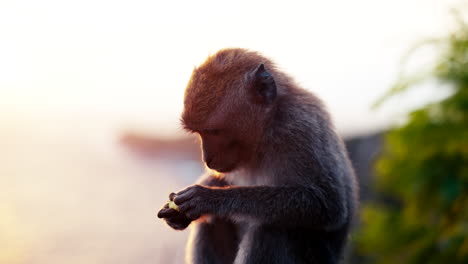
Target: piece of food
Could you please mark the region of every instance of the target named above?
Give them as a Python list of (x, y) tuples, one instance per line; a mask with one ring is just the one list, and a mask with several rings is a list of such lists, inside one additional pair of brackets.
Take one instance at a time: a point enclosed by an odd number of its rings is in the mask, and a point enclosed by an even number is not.
[(177, 211), (179, 211), (179, 207), (172, 201), (168, 201), (168, 203), (167, 203), (169, 208), (173, 209)]

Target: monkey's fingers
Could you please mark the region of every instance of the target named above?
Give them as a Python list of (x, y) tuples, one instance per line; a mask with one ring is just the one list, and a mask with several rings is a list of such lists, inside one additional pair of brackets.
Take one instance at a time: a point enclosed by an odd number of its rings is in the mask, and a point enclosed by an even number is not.
[(174, 197), (175, 199), (176, 194), (173, 192), (169, 194), (169, 200), (172, 201), (173, 201)]
[(174, 216), (178, 214), (178, 211), (175, 210), (171, 208), (162, 208), (158, 213), (158, 218), (169, 218)]
[(179, 205), (184, 202), (191, 199), (197, 191), (199, 189), (203, 187), (196, 185), (193, 186), (191, 186), (177, 193), (175, 199), (174, 197), (174, 202), (178, 205)]
[(189, 219), (182, 215), (180, 215), (173, 217), (164, 219), (168, 225), (177, 230), (182, 230), (186, 228), (192, 221), (193, 220)]
[(179, 205), (187, 201), (188, 199), (189, 201), (192, 197), (191, 193), (185, 193), (180, 195), (178, 194), (174, 200), (174, 203), (177, 205)]
[(166, 221), (168, 225), (172, 227), (173, 229), (178, 230), (183, 230), (191, 223), (189, 222), (184, 222), (180, 223), (178, 222), (174, 222)]

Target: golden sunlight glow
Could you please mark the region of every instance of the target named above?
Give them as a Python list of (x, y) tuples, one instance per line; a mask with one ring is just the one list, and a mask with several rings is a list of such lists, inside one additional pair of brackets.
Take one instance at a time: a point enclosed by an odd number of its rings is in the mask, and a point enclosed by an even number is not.
[(450, 23), (449, 9), (458, 1), (429, 1), (425, 0), (380, 2), (370, 0), (317, 2), (239, 1), (225, 5), (218, 1), (118, 1), (95, 1), (87, 0), (74, 3), (48, 0), (44, 1), (1, 1), (0, 6), (0, 24), (8, 25), (0, 28), (0, 110), (15, 113), (58, 115), (100, 115), (116, 124), (138, 126), (163, 134), (173, 134), (180, 127), (177, 121), (181, 110), (184, 89), (194, 66), (202, 62), (209, 54), (226, 47), (242, 47), (260, 51), (273, 58), (283, 68), (294, 75), (301, 84), (319, 94), (330, 107), (340, 131), (351, 133), (356, 130), (367, 130), (387, 124), (395, 108), (374, 112), (370, 111), (370, 106), (392, 83), (401, 54), (421, 38), (445, 32)]
[(0, 252), (0, 263), (16, 264), (17, 263), (26, 263), (27, 257), (27, 252), (31, 249), (29, 241), (31, 239), (30, 234), (25, 233), (25, 227), (20, 223), (16, 217), (15, 210), (11, 204), (5, 203), (0, 204), (0, 244), (2, 249)]

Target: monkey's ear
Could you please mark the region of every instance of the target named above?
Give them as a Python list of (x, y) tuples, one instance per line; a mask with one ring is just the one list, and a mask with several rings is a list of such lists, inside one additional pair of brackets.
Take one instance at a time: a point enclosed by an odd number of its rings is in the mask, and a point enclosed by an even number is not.
[(262, 104), (268, 104), (272, 103), (275, 99), (277, 94), (277, 89), (275, 81), (271, 73), (266, 70), (264, 64), (260, 64), (255, 71), (254, 78), (254, 83), (253, 88), (254, 98), (255, 102)]

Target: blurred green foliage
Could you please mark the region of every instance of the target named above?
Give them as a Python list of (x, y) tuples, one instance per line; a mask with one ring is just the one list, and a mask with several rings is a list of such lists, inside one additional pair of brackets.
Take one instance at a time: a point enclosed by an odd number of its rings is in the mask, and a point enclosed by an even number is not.
[[(430, 104), (409, 114), (408, 119), (404, 125), (391, 131), (386, 134), (383, 152), (376, 163), (375, 187), (381, 199), (362, 205), (361, 218), (361, 226), (356, 235), (356, 249), (358, 254), (366, 257), (369, 263), (422, 263), (426, 264), (437, 263), (468, 263), (468, 27), (461, 22), (459, 29), (445, 38), (432, 43), (442, 52), (436, 63), (425, 79), (435, 79), (442, 89), (451, 89), (450, 96), (438, 102)], [(410, 76), (399, 80), (388, 95), (393, 95), (413, 87), (425, 78)]]

